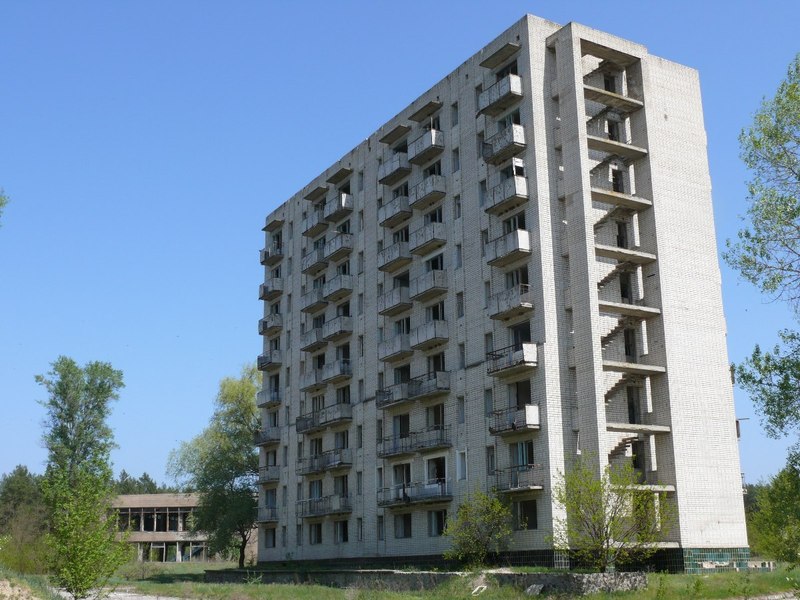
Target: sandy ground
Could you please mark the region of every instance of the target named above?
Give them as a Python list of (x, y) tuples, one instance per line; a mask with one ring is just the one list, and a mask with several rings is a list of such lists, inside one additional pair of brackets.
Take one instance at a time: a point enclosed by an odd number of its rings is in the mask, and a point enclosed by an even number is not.
[(11, 582), (4, 580), (0, 580), (0, 600), (35, 600), (35, 596), (33, 596), (28, 588), (17, 585), (12, 586)]

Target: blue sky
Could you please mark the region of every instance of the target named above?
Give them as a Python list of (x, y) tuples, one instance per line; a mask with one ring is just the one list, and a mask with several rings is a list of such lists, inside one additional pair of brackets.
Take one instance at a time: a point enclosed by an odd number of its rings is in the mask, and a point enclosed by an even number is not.
[[(220, 378), (234, 374), (260, 352), (258, 287), (263, 273), (258, 261), (264, 216), (280, 203), (527, 12), (564, 24), (573, 20), (642, 43), (651, 53), (697, 68), (701, 75), (719, 246), (736, 233), (744, 207), (746, 173), (738, 158), (738, 132), (749, 122), (762, 97), (772, 95), (799, 47), (800, 2), (634, 2), (616, 8), (601, 2), (253, 2), (57, 2), (0, 0), (0, 185), (12, 199), (0, 223), (0, 474), (21, 463), (40, 473), (47, 457), (40, 443), (44, 392), (33, 380), (61, 353), (80, 361), (105, 360), (124, 371), (126, 384), (111, 420), (119, 447), (113, 454), (115, 468), (163, 479), (167, 453), (206, 426)], [(768, 302), (723, 265), (723, 285), (731, 361), (741, 360), (757, 342), (770, 346), (794, 318), (783, 305)], [(746, 394), (736, 390), (737, 415), (743, 417), (742, 468), (751, 482), (774, 473), (782, 467), (788, 442), (766, 439)]]

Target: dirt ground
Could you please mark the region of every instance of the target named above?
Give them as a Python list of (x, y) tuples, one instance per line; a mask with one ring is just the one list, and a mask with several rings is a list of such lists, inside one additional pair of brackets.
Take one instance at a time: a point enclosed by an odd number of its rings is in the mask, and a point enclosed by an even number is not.
[(0, 600), (36, 600), (36, 596), (32, 595), (28, 588), (17, 585), (13, 585), (8, 581), (4, 580), (0, 580)]

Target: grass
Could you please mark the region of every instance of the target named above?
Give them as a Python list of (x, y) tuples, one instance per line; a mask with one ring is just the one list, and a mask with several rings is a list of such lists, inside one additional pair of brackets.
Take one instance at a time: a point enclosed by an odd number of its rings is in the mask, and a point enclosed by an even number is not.
[(17, 587), (29, 590), (32, 595), (42, 600), (64, 600), (49, 588), (47, 577), (42, 575), (22, 575), (11, 571), (1, 566), (0, 567), (0, 580), (8, 581), (12, 587)]
[[(455, 600), (473, 598), (470, 594), (479, 582), (477, 573), (455, 578), (433, 589), (422, 592), (399, 592), (376, 590), (338, 589), (315, 585), (284, 585), (255, 583), (229, 584), (210, 584), (202, 582), (205, 569), (222, 569), (236, 566), (229, 563), (182, 563), (176, 564), (132, 563), (122, 568), (115, 583), (122, 589), (130, 589), (144, 594), (185, 598), (200, 598), (212, 600), (243, 600), (267, 598), (281, 600), (393, 600), (409, 599), (432, 600)], [(617, 599), (656, 600), (676, 598), (720, 599), (745, 598), (797, 590), (800, 586), (800, 573), (780, 569), (770, 573), (718, 573), (706, 575), (683, 575), (649, 574), (649, 588), (643, 591), (594, 595), (591, 600)], [(527, 598), (522, 591), (509, 587), (498, 587), (489, 573), (484, 578), (488, 588), (480, 597), (488, 599), (509, 600)], [(536, 572), (542, 569), (526, 568), (524, 572)]]

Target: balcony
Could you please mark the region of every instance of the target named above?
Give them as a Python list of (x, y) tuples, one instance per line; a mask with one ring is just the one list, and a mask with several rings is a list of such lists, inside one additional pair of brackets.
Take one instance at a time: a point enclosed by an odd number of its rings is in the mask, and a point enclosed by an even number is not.
[(531, 286), (527, 284), (520, 284), (491, 296), (488, 307), (488, 313), (491, 319), (502, 320), (506, 320), (529, 312), (533, 310), (533, 294), (531, 290)]
[(324, 210), (318, 209), (308, 213), (302, 224), (302, 234), (307, 237), (315, 237), (327, 229), (328, 225), (324, 217)]
[(320, 286), (305, 293), (301, 298), (301, 311), (308, 313), (315, 312), (325, 307), (328, 303), (324, 296), (324, 290), (322, 286)]
[(271, 313), (259, 320), (258, 330), (260, 335), (272, 335), (280, 332), (283, 326), (282, 319), (282, 315), (279, 313)]
[(442, 152), (444, 148), (444, 135), (440, 130), (432, 129), (423, 134), (408, 145), (408, 161), (413, 164), (418, 165), (422, 165), (429, 161)]
[(602, 104), (622, 113), (628, 114), (637, 110), (643, 107), (643, 103), (639, 100), (600, 88), (588, 85), (584, 85), (584, 95), (585, 99)]
[(546, 474), (540, 465), (521, 465), (495, 471), (494, 479), (494, 487), (496, 491), (504, 493), (517, 493), (542, 490), (546, 479)]
[(598, 135), (587, 135), (587, 145), (590, 150), (598, 151), (603, 153), (617, 156), (627, 161), (631, 162), (643, 158), (647, 155), (647, 150), (629, 143), (610, 139), (610, 138)]
[(390, 436), (378, 442), (377, 455), (382, 458), (400, 456), (417, 452), (422, 452), (451, 447), (452, 445), (449, 426), (433, 426), (422, 431)]
[(440, 175), (430, 175), (421, 182), (412, 188), (409, 193), (409, 206), (414, 209), (423, 210), (427, 208), (442, 198), (446, 195), (446, 180), (444, 176)]
[(324, 255), (324, 247), (319, 247), (311, 249), (311, 250), (302, 256), (301, 269), (303, 274), (313, 275), (326, 268), (328, 262)]
[(333, 383), (343, 381), (350, 378), (352, 374), (350, 359), (340, 359), (323, 366), (323, 381), (326, 383)]
[(408, 390), (408, 383), (400, 383), (376, 390), (376, 408), (383, 409), (402, 404), (410, 401)]
[(340, 220), (351, 213), (353, 208), (353, 196), (347, 193), (339, 192), (336, 196), (328, 200), (324, 207), (323, 216), (326, 221), (333, 222)]
[(261, 371), (270, 371), (279, 368), (282, 363), (282, 355), (280, 350), (274, 349), (266, 352), (258, 357), (257, 362), (257, 368)]
[(259, 446), (270, 446), (279, 444), (281, 440), (281, 433), (279, 427), (270, 427), (258, 430), (254, 433), (254, 445)]
[(259, 300), (269, 301), (279, 297), (283, 292), (283, 280), (280, 278), (271, 277), (259, 286)]
[(256, 395), (256, 403), (258, 408), (269, 408), (277, 406), (281, 404), (282, 395), (281, 390), (274, 389), (259, 390)]
[(408, 388), (408, 397), (415, 400), (432, 398), (444, 394), (448, 394), (450, 390), (450, 379), (449, 372), (443, 371), (437, 371), (413, 378), (407, 382)]
[(296, 419), (295, 427), (297, 433), (307, 433), (319, 430), (337, 424), (352, 421), (352, 405), (343, 403), (329, 406), (317, 411), (301, 416)]
[(416, 350), (429, 350), (449, 341), (449, 330), (447, 321), (441, 320), (434, 320), (423, 324), (415, 328), (411, 331), (410, 340), (411, 347)]
[(529, 432), (540, 429), (540, 423), (539, 408), (538, 404), (529, 404), (519, 408), (514, 407), (502, 410), (494, 411), (491, 424), (489, 430), (492, 435), (498, 435), (503, 436)]
[(416, 301), (424, 302), (446, 293), (448, 289), (447, 276), (447, 272), (443, 270), (432, 270), (412, 280), (410, 284), (409, 296), (411, 300)]
[(415, 482), (396, 485), (378, 490), (377, 499), (378, 507), (400, 507), (412, 504), (448, 502), (452, 500), (452, 491), (450, 482), (443, 480), (431, 480), (424, 482)]
[(377, 302), (377, 307), (379, 315), (390, 316), (395, 315), (407, 311), (412, 307), (412, 303), (409, 297), (409, 286), (399, 286), (379, 296)]
[(409, 200), (407, 196), (399, 196), (380, 207), (378, 211), (378, 221), (381, 226), (390, 228), (400, 224), (411, 216), (412, 211), (409, 205)]
[(257, 511), (256, 522), (261, 523), (273, 523), (279, 521), (278, 511), (278, 507), (259, 507)]
[(353, 329), (352, 318), (349, 316), (339, 316), (337, 317), (325, 322), (323, 326), (323, 336), (326, 341), (335, 341), (352, 334)]
[(606, 203), (638, 211), (646, 210), (652, 206), (652, 201), (638, 196), (633, 195), (596, 185), (593, 183), (591, 189), (591, 196), (593, 201)]
[(398, 334), (387, 340), (380, 342), (378, 346), (378, 360), (389, 362), (403, 359), (413, 354), (410, 344), (410, 336), (406, 334)]
[(532, 342), (523, 342), (498, 350), (486, 353), (487, 369), (487, 374), (494, 376), (506, 376), (520, 373), (537, 366), (538, 357), (537, 352), (537, 345)]
[(259, 468), (258, 484), (263, 484), (274, 483), (280, 481), (280, 474), (281, 468), (277, 465), (267, 465)]
[(322, 368), (318, 368), (312, 369), (301, 375), (300, 382), (300, 391), (309, 392), (324, 388), (325, 384), (323, 380)]
[(341, 274), (334, 277), (325, 283), (323, 287), (323, 295), (324, 299), (331, 302), (335, 302), (348, 296), (352, 293), (353, 285), (353, 276), (346, 274)]
[(320, 498), (316, 498), (298, 501), (296, 504), (296, 510), (297, 516), (302, 518), (317, 517), (340, 514), (344, 514), (352, 512), (352, 506), (349, 496), (332, 495)]
[(523, 151), (526, 145), (524, 129), (522, 125), (514, 124), (505, 128), (487, 140), (484, 144), (482, 151), (483, 158), (487, 163), (495, 165), (499, 164)]
[(478, 113), (496, 116), (512, 106), (523, 96), (522, 80), (519, 75), (509, 74), (499, 80), (480, 94), (478, 98)]
[(627, 262), (635, 264), (647, 264), (657, 260), (656, 255), (638, 250), (614, 246), (595, 244), (595, 253), (596, 257), (608, 258), (622, 262)]
[(284, 223), (284, 219), (280, 216), (276, 216), (272, 218), (268, 218), (262, 231), (273, 232), (281, 229)]
[(323, 327), (315, 327), (303, 333), (300, 337), (300, 350), (306, 352), (314, 352), (326, 346), (327, 342), (323, 336)]
[(378, 183), (385, 185), (393, 185), (408, 175), (411, 171), (411, 167), (408, 160), (408, 155), (402, 151), (394, 154), (380, 165), (378, 171)]
[(351, 253), (353, 246), (353, 238), (352, 234), (346, 233), (338, 233), (324, 245), (323, 256), (326, 260), (333, 261), (337, 261), (347, 256)]
[(409, 237), (409, 249), (414, 254), (422, 255), (427, 254), (445, 245), (447, 240), (446, 231), (444, 223), (436, 222), (432, 222), (426, 224), (412, 232)]
[(281, 261), (283, 257), (283, 253), (282, 244), (278, 243), (274, 243), (260, 251), (260, 264), (267, 266), (273, 266)]
[(484, 211), (496, 216), (515, 209), (527, 202), (529, 197), (528, 191), (527, 178), (520, 176), (514, 176), (491, 188), (484, 204)]
[(377, 259), (377, 266), (379, 270), (386, 272), (393, 272), (407, 265), (412, 259), (407, 242), (397, 242), (379, 252)]
[(352, 451), (349, 449), (337, 449), (324, 452), (319, 455), (298, 459), (296, 471), (298, 475), (307, 475), (337, 469), (352, 467)]
[(531, 254), (531, 234), (526, 230), (518, 229), (507, 234), (488, 243), (485, 249), (486, 260), (489, 265), (495, 267), (504, 267), (518, 260), (529, 258)]

